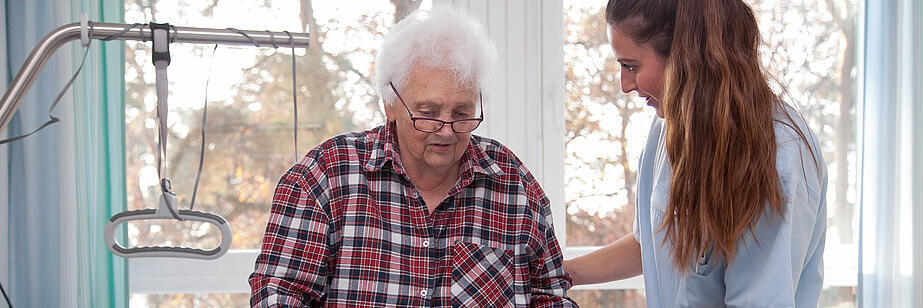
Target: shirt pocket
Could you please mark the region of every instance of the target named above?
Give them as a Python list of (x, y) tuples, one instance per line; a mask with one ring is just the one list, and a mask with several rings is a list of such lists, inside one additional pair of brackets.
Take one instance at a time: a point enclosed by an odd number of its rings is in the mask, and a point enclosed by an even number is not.
[(713, 260), (712, 261), (713, 249), (713, 245), (709, 245), (709, 247), (696, 258), (695, 263), (694, 269), (694, 273), (701, 276), (707, 276), (711, 272)]
[(513, 254), (511, 251), (467, 242), (457, 242), (451, 247), (452, 257), (452, 283), (451, 290), (453, 307), (513, 307), (512, 301), (514, 294)]
[(704, 252), (699, 254), (690, 268), (690, 272), (684, 274), (681, 287), (677, 294), (675, 307), (725, 307), (724, 300), (726, 289), (724, 279), (724, 267), (720, 257), (715, 255), (714, 247), (710, 245)]

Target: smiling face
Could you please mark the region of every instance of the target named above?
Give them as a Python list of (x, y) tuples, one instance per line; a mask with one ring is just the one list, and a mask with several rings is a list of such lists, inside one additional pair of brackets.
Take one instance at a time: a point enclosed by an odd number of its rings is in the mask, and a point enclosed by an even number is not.
[[(448, 123), (437, 131), (430, 133), (423, 132), (414, 128), (410, 116), (399, 98), (384, 107), (389, 122), (395, 122), (398, 147), (402, 163), (408, 169), (444, 172), (457, 169), (469, 142), (470, 133), (456, 133)], [(434, 69), (420, 65), (412, 67), (406, 87), (397, 90), (413, 117), (438, 119), (444, 121), (452, 121), (477, 117), (476, 91), (472, 87), (460, 88), (450, 71)]]
[(656, 53), (652, 47), (646, 44), (638, 44), (628, 35), (614, 27), (608, 26), (610, 44), (617, 60), (621, 64), (620, 75), (621, 88), (624, 93), (635, 92), (646, 99), (649, 106), (655, 108), (657, 116), (663, 118), (663, 112), (661, 106), (664, 76), (665, 59)]

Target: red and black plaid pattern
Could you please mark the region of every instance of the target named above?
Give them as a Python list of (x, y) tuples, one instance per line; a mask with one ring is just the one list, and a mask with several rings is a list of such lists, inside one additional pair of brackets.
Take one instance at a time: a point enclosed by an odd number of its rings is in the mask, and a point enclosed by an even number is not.
[(386, 125), (369, 131), (338, 136), (313, 149), (281, 179), (276, 189), (261, 252), (249, 280), (252, 289), (251, 305), (261, 307), (298, 306), (379, 307), (387, 306), (576, 307), (565, 295), (572, 282), (563, 269), (561, 250), (554, 236), (549, 202), (537, 182), (511, 151), (491, 139), (473, 136), (462, 161), (459, 183), (451, 189), (447, 198), (431, 213), (403, 170), (392, 137), (392, 128)]
[[(507, 250), (468, 243), (457, 243), (453, 248), (453, 254), (452, 258), (454, 266), (452, 274), (454, 283), (451, 287), (453, 307), (465, 306), (470, 307), (512, 307), (514, 277), (513, 276), (513, 253)], [(497, 294), (502, 296), (486, 297), (481, 294)]]

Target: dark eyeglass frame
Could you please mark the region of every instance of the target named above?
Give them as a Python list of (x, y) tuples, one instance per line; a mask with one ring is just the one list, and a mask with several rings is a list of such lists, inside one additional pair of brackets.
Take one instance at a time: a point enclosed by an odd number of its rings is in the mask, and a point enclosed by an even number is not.
[[(480, 107), (481, 111), (479, 117), (475, 118), (470, 118), (451, 121), (445, 121), (433, 118), (421, 117), (414, 117), (403, 99), (391, 81), (389, 84), (392, 89), (399, 99), (410, 117), (414, 128), (420, 132), (431, 133), (441, 130), (447, 123), (455, 133), (468, 133), (476, 130), (484, 119), (483, 108), (483, 96), (479, 92)], [(431, 121), (440, 123), (439, 126), (432, 130), (425, 130), (418, 127), (418, 123), (421, 121)], [(476, 120), (476, 123), (471, 130), (461, 131), (457, 130), (454, 124), (461, 122), (471, 122)]]

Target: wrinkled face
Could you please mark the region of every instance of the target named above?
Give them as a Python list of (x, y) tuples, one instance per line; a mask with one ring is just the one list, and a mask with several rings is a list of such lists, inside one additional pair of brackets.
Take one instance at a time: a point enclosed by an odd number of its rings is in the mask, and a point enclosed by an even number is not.
[(626, 34), (609, 25), (609, 39), (617, 61), (621, 64), (620, 75), (621, 88), (624, 93), (634, 92), (647, 100), (647, 104), (655, 109), (658, 116), (662, 118), (663, 114), (661, 106), (664, 76), (665, 59), (658, 55), (652, 47), (646, 44), (638, 44)]
[[(415, 129), (407, 109), (415, 117), (433, 118), (445, 121), (452, 121), (479, 117), (476, 92), (474, 88), (459, 88), (451, 72), (427, 67), (421, 65), (412, 67), (406, 87), (398, 89), (400, 98), (384, 106), (388, 122), (396, 122), (396, 132), (402, 163), (407, 167), (442, 169), (457, 167), (469, 143), (470, 133), (456, 133), (448, 123), (436, 132), (427, 133)], [(400, 97), (407, 108), (405, 109)]]

